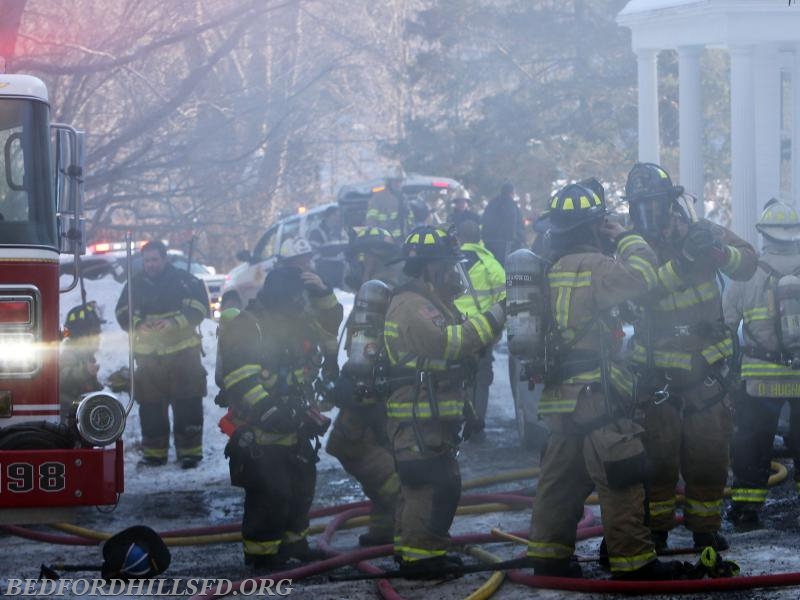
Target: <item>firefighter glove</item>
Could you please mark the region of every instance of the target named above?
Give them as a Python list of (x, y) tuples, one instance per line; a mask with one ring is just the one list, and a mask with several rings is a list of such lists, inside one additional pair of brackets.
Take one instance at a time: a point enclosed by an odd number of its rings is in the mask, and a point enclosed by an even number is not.
[(705, 222), (700, 222), (690, 225), (688, 232), (683, 242), (682, 254), (684, 259), (689, 263), (696, 264), (710, 264), (716, 267), (723, 266), (727, 261), (728, 257), (726, 248), (714, 233), (709, 224)]
[(254, 407), (253, 412), (256, 417), (252, 420), (259, 426), (268, 430), (284, 433), (295, 432), (299, 424), (296, 412), (293, 408), (282, 404), (272, 404), (271, 399), (265, 399), (260, 402)]
[(464, 405), (463, 413), (464, 419), (464, 425), (461, 434), (462, 440), (467, 441), (475, 434), (483, 430), (485, 426), (483, 421), (476, 412), (471, 402), (467, 401)]
[(493, 305), (489, 310), (484, 313), (484, 315), (491, 325), (493, 331), (496, 335), (500, 333), (505, 323), (506, 315), (504, 305), (498, 302)]
[(305, 409), (303, 414), (302, 423), (303, 430), (311, 437), (322, 436), (326, 433), (331, 424), (331, 419), (312, 406)]

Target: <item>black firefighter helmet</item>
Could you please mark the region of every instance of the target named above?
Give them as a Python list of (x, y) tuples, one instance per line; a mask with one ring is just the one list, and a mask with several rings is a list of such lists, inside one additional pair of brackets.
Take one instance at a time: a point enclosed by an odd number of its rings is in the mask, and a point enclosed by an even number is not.
[[(668, 224), (671, 212), (680, 207), (674, 202), (684, 194), (684, 187), (673, 185), (669, 174), (657, 164), (637, 162), (629, 172), (625, 187), (625, 199), (629, 204), (629, 211), (630, 217), (636, 231), (643, 234), (647, 237), (654, 238), (660, 236), (663, 228)], [(692, 216), (687, 214), (686, 218), (691, 222)]]
[(585, 180), (578, 183), (568, 184), (552, 196), (550, 203), (550, 209), (537, 220), (534, 229), (539, 232), (549, 231), (556, 234), (566, 233), (579, 227), (602, 219), (607, 213), (604, 194), (602, 186), (597, 180)]
[(67, 314), (63, 328), (63, 336), (74, 339), (94, 335), (100, 335), (102, 320), (98, 312), (96, 302), (92, 301), (73, 307)]
[(137, 525), (126, 529), (114, 535), (104, 543), (102, 551), (104, 560), (101, 570), (102, 576), (106, 579), (131, 579), (150, 578), (163, 572), (170, 566), (171, 556), (169, 550), (160, 536), (151, 528), (145, 526)]

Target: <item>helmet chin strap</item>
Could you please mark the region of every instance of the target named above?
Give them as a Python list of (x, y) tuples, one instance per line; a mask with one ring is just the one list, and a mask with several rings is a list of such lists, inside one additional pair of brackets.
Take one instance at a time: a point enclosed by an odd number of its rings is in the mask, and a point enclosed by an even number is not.
[(796, 241), (780, 241), (762, 233), (761, 238), (762, 242), (761, 246), (764, 251), (774, 254), (789, 255), (800, 253), (800, 242)]

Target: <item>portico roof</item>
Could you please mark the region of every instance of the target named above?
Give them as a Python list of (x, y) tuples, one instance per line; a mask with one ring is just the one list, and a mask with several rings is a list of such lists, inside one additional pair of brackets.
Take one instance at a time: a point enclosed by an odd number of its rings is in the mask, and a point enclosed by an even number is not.
[(794, 0), (790, 6), (788, 0), (630, 0), (617, 17), (618, 24), (632, 29), (632, 49), (675, 49), (679, 47), (696, 45), (725, 47), (795, 42), (800, 36), (800, 2)]

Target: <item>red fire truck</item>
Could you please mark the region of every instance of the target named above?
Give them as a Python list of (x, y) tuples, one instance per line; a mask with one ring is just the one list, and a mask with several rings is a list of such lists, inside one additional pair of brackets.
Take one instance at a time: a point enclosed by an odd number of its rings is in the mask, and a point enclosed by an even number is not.
[(121, 437), (125, 424), (126, 411), (115, 397), (102, 391), (82, 397), (67, 415), (61, 415), (58, 390), (59, 294), (76, 286), (77, 276), (59, 279), (59, 253), (73, 253), (76, 257), (83, 252), (82, 185), (83, 135), (68, 125), (50, 123), (48, 94), (43, 82), (31, 76), (0, 74), (0, 523), (54, 522), (67, 519), (77, 506), (114, 505), (123, 489), (123, 457)]

